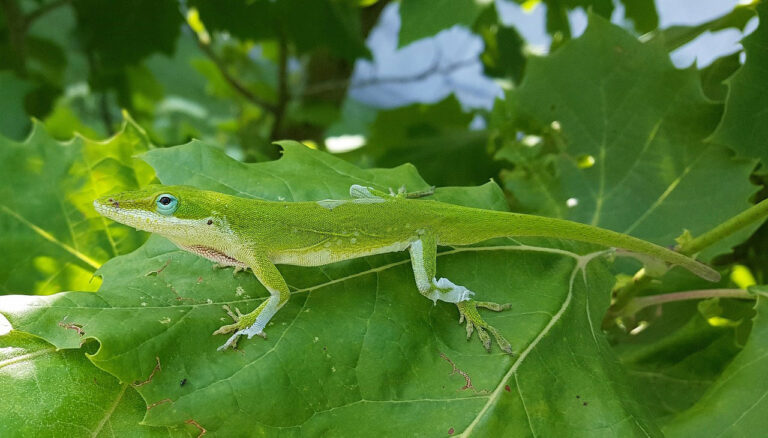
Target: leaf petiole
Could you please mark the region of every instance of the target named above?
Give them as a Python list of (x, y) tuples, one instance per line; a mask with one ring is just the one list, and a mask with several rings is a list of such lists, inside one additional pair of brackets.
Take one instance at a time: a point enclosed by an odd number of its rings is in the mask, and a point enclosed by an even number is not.
[(643, 309), (652, 306), (666, 303), (691, 300), (714, 298), (755, 299), (755, 295), (741, 289), (706, 289), (702, 290), (696, 290), (638, 297), (633, 298), (621, 309), (612, 317), (631, 317)]
[(721, 240), (749, 225), (768, 216), (768, 199), (765, 199), (740, 213), (732, 217), (703, 234), (680, 245), (677, 249), (680, 253), (687, 255), (692, 255)]

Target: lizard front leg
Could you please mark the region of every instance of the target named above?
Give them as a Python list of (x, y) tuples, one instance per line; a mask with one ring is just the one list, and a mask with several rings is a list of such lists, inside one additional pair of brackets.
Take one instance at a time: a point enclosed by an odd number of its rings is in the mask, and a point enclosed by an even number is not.
[(425, 234), (412, 243), (409, 248), (416, 284), (421, 294), (436, 303), (439, 300), (457, 304), (460, 315), (460, 324), (466, 320), (467, 338), (469, 340), (476, 327), (480, 339), (486, 350), (490, 351), (491, 341), (486, 331), (490, 332), (494, 337), (502, 350), (508, 353), (512, 353), (511, 345), (496, 329), (484, 321), (477, 310), (478, 307), (496, 311), (501, 311), (510, 308), (508, 304), (502, 305), (490, 302), (478, 302), (472, 299), (474, 293), (463, 286), (457, 285), (445, 278), (436, 279), (437, 242), (433, 235)]
[(246, 262), (262, 285), (269, 291), (270, 296), (253, 311), (245, 315), (228, 313), (233, 317), (236, 323), (223, 326), (214, 332), (214, 335), (234, 332), (226, 342), (218, 348), (219, 352), (229, 347), (235, 347), (239, 336), (247, 335), (249, 339), (257, 335), (267, 338), (263, 330), (267, 324), (279, 309), (286, 303), (290, 296), (288, 286), (280, 273), (270, 259), (264, 254), (246, 254), (238, 259)]

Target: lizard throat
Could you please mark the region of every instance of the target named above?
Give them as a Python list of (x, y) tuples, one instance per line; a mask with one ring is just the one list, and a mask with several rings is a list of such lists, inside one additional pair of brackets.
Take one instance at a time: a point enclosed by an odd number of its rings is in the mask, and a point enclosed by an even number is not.
[(226, 266), (233, 266), (247, 268), (248, 266), (244, 263), (216, 249), (202, 245), (195, 245), (185, 246), (180, 245), (182, 249)]

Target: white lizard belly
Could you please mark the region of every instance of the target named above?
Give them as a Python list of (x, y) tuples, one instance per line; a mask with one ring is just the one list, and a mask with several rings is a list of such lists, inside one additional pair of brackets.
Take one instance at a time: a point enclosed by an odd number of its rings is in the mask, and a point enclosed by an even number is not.
[(410, 239), (385, 246), (372, 248), (360, 248), (344, 249), (324, 248), (308, 250), (293, 250), (283, 251), (271, 255), (270, 259), (276, 264), (285, 264), (303, 266), (318, 266), (345, 260), (374, 255), (387, 253), (404, 251), (411, 245)]

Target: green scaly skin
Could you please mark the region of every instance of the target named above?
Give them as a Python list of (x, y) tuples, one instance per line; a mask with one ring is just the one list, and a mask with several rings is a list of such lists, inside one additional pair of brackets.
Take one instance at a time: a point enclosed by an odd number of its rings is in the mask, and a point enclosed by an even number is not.
[(95, 200), (94, 207), (104, 216), (139, 229), (160, 234), (184, 249), (224, 265), (250, 269), (270, 293), (270, 297), (255, 310), (245, 315), (230, 313), (236, 323), (219, 328), (214, 334), (233, 333), (221, 348), (234, 347), (239, 336), (264, 336), (263, 328), (291, 295), (275, 264), (315, 266), (376, 254), (406, 250), (410, 252), (417, 288), (425, 297), (457, 304), (463, 322), (466, 318), (468, 338), (475, 330), (486, 349), (490, 350), (490, 331), (503, 351), (512, 353), (511, 346), (498, 331), (484, 321), (477, 311), (478, 307), (496, 311), (504, 310), (509, 306), (472, 300), (474, 293), (443, 278), (436, 280), (437, 245), (452, 246), (468, 245), (499, 237), (533, 236), (569, 239), (619, 248), (652, 256), (671, 265), (679, 265), (710, 281), (719, 281), (719, 274), (707, 266), (673, 251), (627, 235), (565, 220), (463, 207), (429, 200), (413, 200), (426, 194), (387, 193), (355, 185), (350, 188), (351, 199), (308, 202), (277, 202), (242, 198), (185, 186), (151, 186), (140, 190), (112, 195)]

